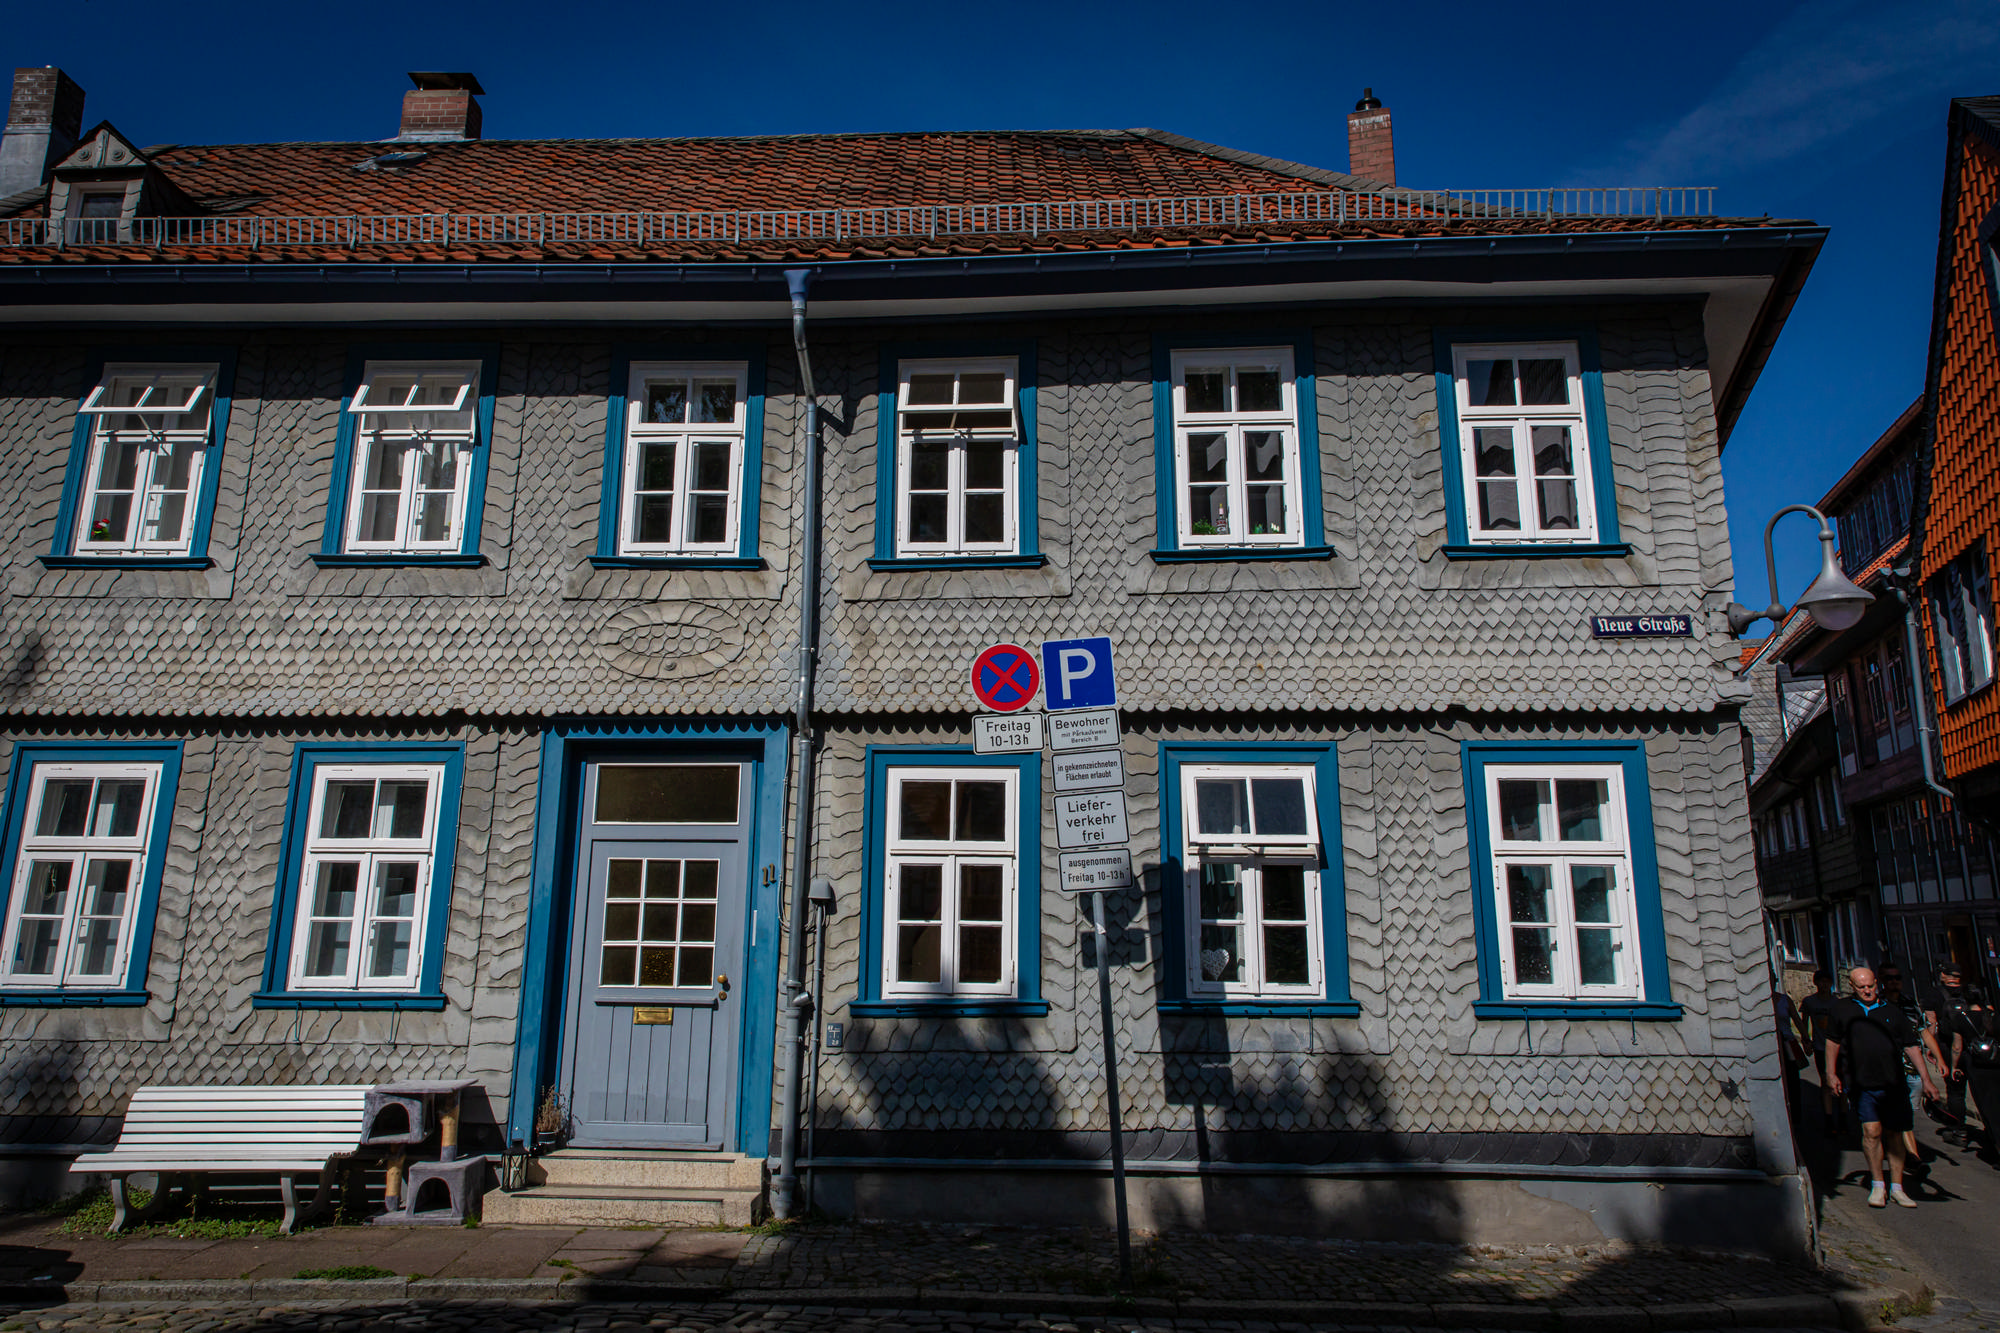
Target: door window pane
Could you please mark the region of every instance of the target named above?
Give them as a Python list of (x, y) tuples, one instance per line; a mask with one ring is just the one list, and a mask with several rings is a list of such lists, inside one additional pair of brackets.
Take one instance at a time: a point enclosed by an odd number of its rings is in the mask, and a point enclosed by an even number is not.
[(740, 772), (738, 765), (689, 765), (602, 764), (595, 767), (597, 787), (594, 810), (594, 821), (600, 824), (656, 824), (677, 823), (730, 824), (738, 823)]

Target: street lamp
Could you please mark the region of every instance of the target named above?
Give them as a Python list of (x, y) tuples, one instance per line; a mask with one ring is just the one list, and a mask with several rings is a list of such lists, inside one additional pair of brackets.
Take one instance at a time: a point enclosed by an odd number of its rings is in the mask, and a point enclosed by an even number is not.
[(1768, 522), (1764, 540), (1771, 599), (1769, 607), (1759, 612), (1733, 602), (1726, 611), (1731, 632), (1739, 637), (1758, 619), (1770, 619), (1776, 628), (1788, 613), (1778, 597), (1772, 537), (1776, 522), (1793, 512), (1809, 513), (1819, 521), (1823, 563), (1821, 572), (1798, 601), (1794, 609), (1804, 609), (1815, 623), (1832, 633), (1846, 630), (1859, 622), (1874, 597), (1854, 584), (1841, 569), (1835, 553), (1835, 536), (1827, 517), (1812, 505), (1794, 504), (1779, 510)]

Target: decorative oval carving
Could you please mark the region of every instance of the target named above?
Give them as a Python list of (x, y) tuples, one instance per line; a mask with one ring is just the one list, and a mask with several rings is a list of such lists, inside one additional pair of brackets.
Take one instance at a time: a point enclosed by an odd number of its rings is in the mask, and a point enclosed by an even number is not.
[(715, 672), (741, 654), (745, 641), (741, 619), (731, 608), (699, 603), (681, 603), (633, 608), (609, 617), (595, 637), (594, 645), (609, 666), (625, 674), (647, 679), (687, 679)]

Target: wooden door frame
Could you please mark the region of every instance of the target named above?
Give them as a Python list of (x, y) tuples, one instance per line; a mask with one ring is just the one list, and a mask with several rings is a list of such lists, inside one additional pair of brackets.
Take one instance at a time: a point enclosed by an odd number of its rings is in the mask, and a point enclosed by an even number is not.
[(541, 737), (534, 848), (506, 1134), (508, 1142), (532, 1143), (533, 1114), (539, 1091), (559, 1078), (584, 768), (588, 762), (649, 756), (725, 758), (751, 767), (746, 856), (749, 884), (741, 970), (743, 1007), (738, 1035), (735, 1140), (729, 1149), (761, 1156), (769, 1153), (782, 892), (785, 783), (789, 728), (781, 721), (762, 719), (693, 720), (667, 727), (620, 719), (566, 721), (552, 726)]

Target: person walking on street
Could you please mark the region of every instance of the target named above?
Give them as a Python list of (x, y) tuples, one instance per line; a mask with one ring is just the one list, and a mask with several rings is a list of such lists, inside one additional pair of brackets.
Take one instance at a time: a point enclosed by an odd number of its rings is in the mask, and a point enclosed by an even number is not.
[(1988, 1154), (2000, 1154), (2000, 1012), (1987, 1002), (1987, 998), (1977, 987), (1965, 987), (1964, 996), (1973, 1025), (1965, 1044), (1963, 1059), (1966, 1070), (1966, 1083), (1982, 1123)]
[(1801, 1111), (1802, 1091), (1799, 1075), (1807, 1060), (1799, 1038), (1799, 1021), (1795, 1006), (1782, 984), (1773, 983), (1773, 1002), (1776, 1021), (1784, 1091), (1788, 1114), (1795, 1122)]
[[(1878, 974), (1883, 998), (1888, 1005), (1899, 1010), (1920, 1037), (1920, 1044), (1940, 1082), (1945, 1076), (1945, 1064), (1935, 1036), (1929, 1025), (1927, 1015), (1921, 1004), (1905, 990), (1900, 968), (1892, 963), (1885, 963)], [(1919, 1068), (1906, 1062), (1904, 1069), (1906, 1091), (1914, 1106), (1921, 1087)], [(1904, 1134), (1906, 1152), (1910, 1158), (1918, 1162), (1924, 1161), (1924, 1152), (1912, 1128)]]
[[(1938, 1095), (1913, 1029), (1902, 1012), (1882, 1000), (1876, 976), (1870, 968), (1858, 967), (1849, 972), (1853, 996), (1836, 1002), (1830, 1019), (1832, 1030), (1827, 1047), (1827, 1070), (1832, 1092), (1851, 1097), (1862, 1126), (1864, 1151), (1870, 1171), (1869, 1207), (1884, 1207), (1890, 1199), (1906, 1209), (1917, 1206), (1904, 1191), (1905, 1133), (1913, 1128), (1913, 1114), (1903, 1076), (1904, 1060), (1917, 1069), (1925, 1095)], [(1845, 1075), (1840, 1067), (1843, 1053), (1849, 1061)], [(1884, 1158), (1888, 1165), (1888, 1187), (1884, 1181)]]
[(1952, 1146), (1966, 1146), (1965, 1106), (1966, 1086), (1962, 1064), (1962, 1040), (1970, 1021), (1964, 1009), (1960, 972), (1955, 964), (1945, 963), (1939, 967), (1936, 983), (1923, 1002), (1943, 1055), (1946, 1071), (1942, 1100), (1947, 1123), (1938, 1136)]
[(1814, 990), (1799, 1003), (1799, 1013), (1803, 1023), (1805, 1040), (1812, 1052), (1821, 1092), (1822, 1125), (1830, 1130), (1835, 1120), (1835, 1092), (1830, 1079), (1830, 1067), (1826, 1059), (1826, 1049), (1830, 1031), (1830, 1016), (1836, 998), (1832, 991), (1832, 974), (1823, 968), (1813, 973)]

